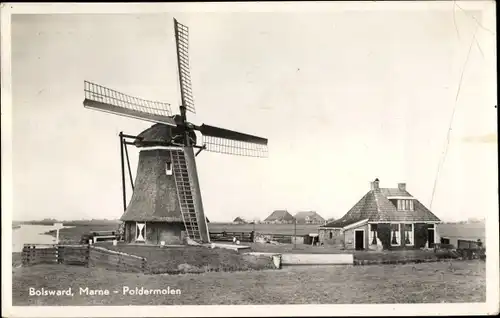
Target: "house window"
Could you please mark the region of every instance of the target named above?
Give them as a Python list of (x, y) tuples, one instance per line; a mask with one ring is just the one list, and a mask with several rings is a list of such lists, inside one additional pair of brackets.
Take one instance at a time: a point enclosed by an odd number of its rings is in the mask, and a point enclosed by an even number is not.
[(172, 175), (172, 163), (170, 162), (166, 162), (166, 174), (168, 175)]
[(372, 245), (376, 245), (377, 243), (377, 224), (370, 224), (369, 239), (370, 244)]
[(412, 246), (414, 243), (414, 233), (413, 224), (404, 224), (404, 235), (405, 235), (404, 239), (405, 245), (407, 245)]
[(391, 224), (391, 246), (395, 246), (400, 245), (400, 224)]
[(413, 202), (413, 200), (398, 200), (397, 205), (397, 209), (403, 211), (413, 211), (414, 207)]
[(329, 239), (332, 239), (333, 237), (333, 233), (331, 230), (329, 233)]

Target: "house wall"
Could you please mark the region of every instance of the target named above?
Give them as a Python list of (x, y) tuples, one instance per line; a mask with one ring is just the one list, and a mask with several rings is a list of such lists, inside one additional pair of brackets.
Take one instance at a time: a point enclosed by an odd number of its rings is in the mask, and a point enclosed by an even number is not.
[(368, 224), (366, 224), (358, 227), (349, 229), (344, 231), (344, 241), (345, 249), (355, 249), (354, 240), (355, 230), (359, 230), (363, 229), (364, 231), (364, 249), (368, 249), (369, 244), (368, 243)]
[[(320, 228), (318, 232), (319, 236), (319, 242), (323, 244), (323, 245), (334, 246), (340, 248), (344, 248), (344, 236), (341, 230), (342, 229), (328, 229)], [(330, 239), (330, 233), (332, 233), (332, 239)]]
[(441, 237), (439, 228), (439, 224), (435, 224), (435, 233), (436, 231), (435, 238), (435, 243), (440, 243), (440, 239)]
[[(413, 223), (413, 239), (412, 244), (406, 245), (405, 241), (404, 230), (404, 225), (410, 223), (391, 223), (394, 224), (399, 224), (400, 228), (399, 235), (399, 245), (391, 245), (390, 248), (395, 250), (402, 249), (416, 249), (420, 248), (419, 244), (424, 240), (427, 241), (427, 229), (428, 223)], [(435, 224), (434, 229), (436, 233), (435, 238), (435, 243), (439, 243), (440, 238), (439, 231), (437, 224)], [(420, 227), (424, 227), (425, 228), (423, 237), (419, 238), (417, 233)], [(378, 224), (384, 224), (383, 222)], [(389, 223), (385, 224), (389, 226)], [(391, 236), (392, 239), (392, 233)]]
[[(160, 244), (161, 241), (165, 241), (165, 245), (172, 245), (183, 244), (184, 232), (184, 227), (183, 223), (179, 222), (146, 222), (146, 239), (145, 243), (150, 244)], [(136, 222), (125, 222), (125, 241), (129, 243), (135, 243), (135, 238)]]

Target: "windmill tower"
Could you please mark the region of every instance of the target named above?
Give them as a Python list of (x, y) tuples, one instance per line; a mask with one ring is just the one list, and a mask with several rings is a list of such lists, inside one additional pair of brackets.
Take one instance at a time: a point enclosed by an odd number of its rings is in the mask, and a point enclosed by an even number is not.
[[(85, 99), (83, 104), (87, 108), (155, 123), (137, 136), (120, 134), (121, 160), (124, 213), (121, 219), (124, 223), (125, 240), (130, 243), (173, 244), (181, 243), (183, 233), (193, 240), (203, 243), (210, 242), (206, 216), (204, 212), (195, 158), (202, 150), (227, 154), (257, 157), (267, 157), (267, 139), (204, 124), (198, 126), (187, 121), (187, 112), (195, 112), (191, 83), (188, 50), (188, 28), (174, 19), (174, 26), (177, 55), (177, 61), (181, 100), (180, 113), (173, 116), (169, 104), (161, 102), (146, 100), (130, 96), (87, 81), (84, 82)], [(127, 145), (135, 145), (139, 150), (139, 158), (135, 182), (133, 182), (127, 149)], [(128, 205), (125, 184), (125, 157), (133, 192)], [(196, 130), (202, 134), (202, 141), (199, 145)]]

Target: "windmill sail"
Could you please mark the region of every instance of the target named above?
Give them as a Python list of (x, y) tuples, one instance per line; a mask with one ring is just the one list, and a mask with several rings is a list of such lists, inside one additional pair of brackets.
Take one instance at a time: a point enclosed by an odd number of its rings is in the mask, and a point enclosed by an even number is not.
[(145, 120), (151, 122), (165, 124), (171, 126), (177, 126), (174, 120), (171, 116), (170, 104), (161, 102), (146, 100), (130, 96), (85, 80), (84, 85), (85, 99), (83, 103), (85, 107), (122, 116)]
[(190, 71), (189, 60), (189, 31), (188, 27), (180, 23), (174, 18), (174, 24), (176, 45), (177, 53), (178, 69), (180, 86), (181, 100), (183, 106), (188, 110), (195, 113), (194, 101), (192, 92)]
[(268, 154), (267, 139), (230, 130), (203, 124), (203, 125), (197, 128), (202, 133), (203, 139), (203, 143), (207, 151), (243, 156), (258, 157), (267, 157)]

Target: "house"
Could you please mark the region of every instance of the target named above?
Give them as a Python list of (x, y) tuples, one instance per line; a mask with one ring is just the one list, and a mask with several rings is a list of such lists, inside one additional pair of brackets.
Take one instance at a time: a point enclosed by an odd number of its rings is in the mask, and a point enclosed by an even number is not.
[(247, 222), (241, 218), (240, 217), (236, 217), (233, 221), (234, 224), (246, 224)]
[(320, 216), (317, 212), (313, 211), (303, 211), (295, 214), (294, 218), (295, 217), (297, 224), (324, 224), (325, 222), (324, 218)]
[(264, 221), (264, 223), (281, 224), (289, 224), (294, 223), (295, 219), (294, 218), (288, 211), (284, 210), (274, 210)]
[(397, 188), (379, 188), (380, 181), (376, 179), (371, 184), (371, 188), (342, 218), (326, 224), (319, 228), (320, 242), (326, 245), (334, 245), (347, 249), (375, 249), (379, 245), (383, 245), (384, 249), (413, 248), (420, 248), (426, 246), (432, 247), (434, 243), (439, 243), (439, 238), (437, 225), (442, 222), (436, 216), (406, 190), (406, 183), (399, 183)]

